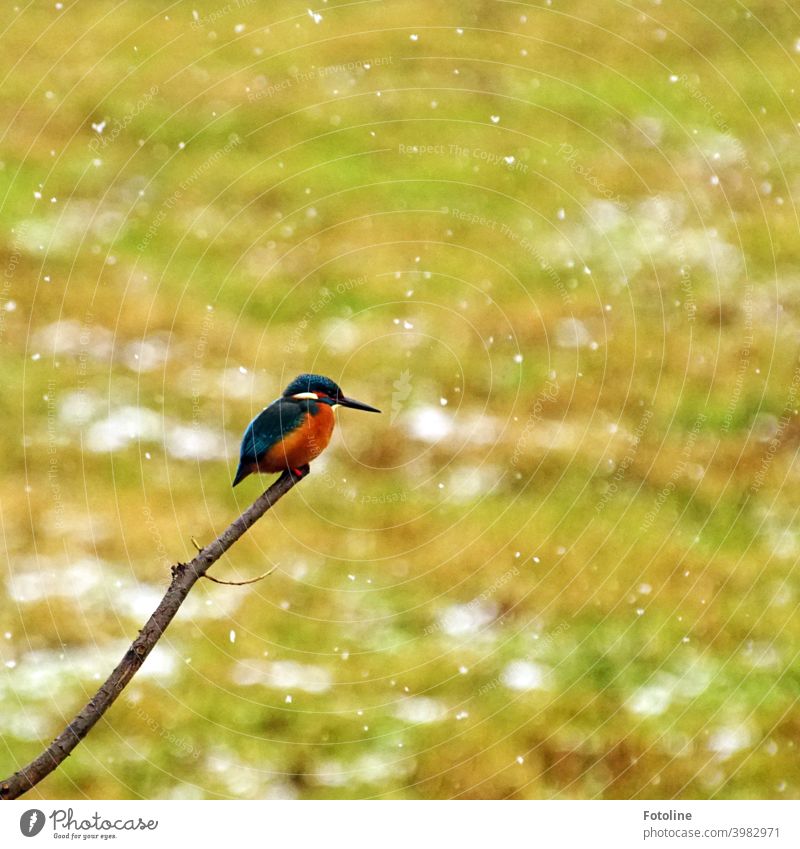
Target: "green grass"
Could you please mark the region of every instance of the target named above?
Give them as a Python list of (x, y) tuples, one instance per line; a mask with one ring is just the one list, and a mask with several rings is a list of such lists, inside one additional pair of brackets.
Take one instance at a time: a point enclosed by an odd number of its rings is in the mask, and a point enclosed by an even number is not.
[(770, 3), (686, 7), (486, 2), (325, 4), (320, 25), (293, 3), (245, 6), (94, 2), (80, 13), (36, 1), (15, 14), (1, 38), (2, 206), (0, 345), (2, 437), (0, 616), (0, 773), (9, 773), (37, 753), (97, 686), (165, 588), (169, 564), (191, 555), (190, 536), (208, 541), (257, 495), (264, 480), (229, 488), (239, 437), (246, 423), (299, 371), (318, 370), (385, 412), (379, 419), (344, 411), (324, 461), (214, 568), (219, 577), (247, 578), (280, 564), (270, 579), (248, 588), (199, 585), (140, 676), (71, 758), (30, 795), (48, 798), (451, 798), (797, 798), (797, 530), (797, 249), (794, 12)]

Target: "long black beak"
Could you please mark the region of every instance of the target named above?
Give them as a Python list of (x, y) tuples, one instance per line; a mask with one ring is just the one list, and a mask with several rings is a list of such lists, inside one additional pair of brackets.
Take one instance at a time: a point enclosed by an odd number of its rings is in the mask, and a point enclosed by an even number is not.
[(342, 406), (375, 413), (380, 413), (380, 410), (371, 406), (356, 400), (344, 397), (340, 397), (337, 402)]

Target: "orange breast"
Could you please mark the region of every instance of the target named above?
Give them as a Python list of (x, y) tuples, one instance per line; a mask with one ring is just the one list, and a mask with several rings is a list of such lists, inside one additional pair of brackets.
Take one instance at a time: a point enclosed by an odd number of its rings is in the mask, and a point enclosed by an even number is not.
[(327, 447), (334, 429), (335, 419), (332, 408), (326, 404), (319, 404), (316, 416), (307, 413), (299, 427), (285, 437), (282, 441), (271, 448), (258, 462), (258, 469), (262, 472), (278, 472), (288, 468), (297, 468), (311, 462)]

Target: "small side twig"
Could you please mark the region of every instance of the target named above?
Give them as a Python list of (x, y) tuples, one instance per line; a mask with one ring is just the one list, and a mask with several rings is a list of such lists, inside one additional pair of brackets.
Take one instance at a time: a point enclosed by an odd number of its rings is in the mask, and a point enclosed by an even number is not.
[(276, 566), (264, 573), (254, 578), (241, 581), (231, 581), (219, 579), (210, 575), (206, 574), (202, 577), (206, 579), (221, 585), (234, 586), (242, 586), (252, 584), (264, 579), (272, 574), (277, 570), (278, 566)]
[(113, 672), (72, 721), (39, 756), (11, 776), (0, 782), (0, 800), (15, 799), (28, 791), (59, 766), (89, 732), (118, 697), (139, 669), (162, 635), (195, 584), (207, 571), (243, 534), (302, 478), (286, 471), (213, 542), (199, 551), (191, 562), (174, 564), (171, 569), (172, 580), (160, 603)]
[[(218, 584), (230, 586), (242, 586), (255, 583), (267, 577), (277, 570), (278, 566), (277, 563), (273, 568), (262, 574), (254, 578), (242, 581), (229, 581), (217, 578), (207, 574), (202, 575), (204, 578)], [(199, 553), (204, 549), (197, 541), (193, 535), (190, 539), (192, 544)]]

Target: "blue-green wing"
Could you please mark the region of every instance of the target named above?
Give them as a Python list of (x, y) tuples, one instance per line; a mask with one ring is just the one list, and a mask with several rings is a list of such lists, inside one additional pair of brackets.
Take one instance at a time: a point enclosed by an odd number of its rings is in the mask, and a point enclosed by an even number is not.
[(244, 434), (241, 446), (240, 459), (241, 463), (250, 463), (255, 461), (274, 445), (281, 440), (282, 436), (296, 428), (301, 422), (305, 414), (303, 407), (295, 402), (281, 398), (271, 404), (250, 422)]

